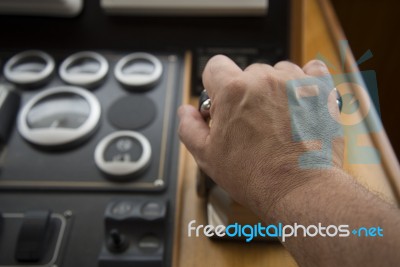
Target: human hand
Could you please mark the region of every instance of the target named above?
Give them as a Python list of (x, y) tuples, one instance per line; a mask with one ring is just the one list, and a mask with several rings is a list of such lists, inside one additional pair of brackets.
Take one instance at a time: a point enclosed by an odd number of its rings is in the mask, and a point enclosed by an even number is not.
[[(212, 119), (211, 127), (205, 122), (198, 111), (192, 106), (182, 106), (178, 112), (181, 119), (179, 133), (182, 141), (193, 155), (200, 168), (236, 200), (258, 213), (263, 213), (271, 208), (282, 198), (294, 189), (311, 184), (314, 179), (320, 179), (320, 170), (303, 168), (300, 158), (306, 152), (321, 150), (322, 145), (331, 144), (333, 138), (340, 130), (340, 125), (336, 122), (339, 113), (335, 97), (329, 97), (333, 88), (330, 82), (329, 73), (325, 64), (319, 61), (311, 61), (302, 68), (288, 62), (279, 62), (274, 67), (264, 64), (253, 64), (243, 71), (229, 58), (220, 55), (212, 58), (208, 63), (203, 74), (203, 82), (212, 102), (210, 113)], [(316, 162), (326, 164), (333, 170), (341, 167), (343, 155), (343, 142), (340, 137), (331, 150), (326, 150), (311, 157), (311, 165)], [(322, 82), (324, 86), (301, 86), (299, 90), (288, 90), (288, 81), (298, 81), (315, 77), (323, 77)], [(318, 102), (303, 101), (305, 96), (317, 96)], [(328, 106), (330, 113), (323, 112)]]

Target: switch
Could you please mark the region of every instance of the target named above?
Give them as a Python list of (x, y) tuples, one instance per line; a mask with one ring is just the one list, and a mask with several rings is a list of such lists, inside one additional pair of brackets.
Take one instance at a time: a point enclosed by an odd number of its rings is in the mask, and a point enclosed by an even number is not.
[(153, 235), (146, 235), (140, 239), (138, 243), (138, 247), (143, 251), (147, 253), (153, 253), (162, 248), (162, 244), (161, 240), (157, 237)]
[(110, 232), (108, 237), (107, 242), (108, 249), (112, 252), (117, 253), (121, 253), (127, 249), (129, 245), (129, 243), (126, 237), (117, 229), (113, 228)]
[(26, 212), (19, 232), (15, 253), (15, 259), (20, 262), (38, 262), (42, 260), (46, 252), (48, 246), (50, 233), (49, 229), (51, 212), (46, 210), (47, 211), (32, 211)]
[(149, 202), (148, 202), (143, 205), (141, 211), (142, 216), (148, 220), (153, 220), (162, 219), (166, 217), (166, 207), (165, 203), (153, 201)]
[(104, 245), (98, 259), (98, 267), (121, 267), (132, 266), (163, 267), (166, 259), (165, 252), (165, 242), (169, 235), (167, 231), (168, 218), (167, 213), (167, 200), (155, 199), (152, 195), (151, 198), (140, 199), (118, 200), (110, 202), (106, 208), (105, 215), (105, 240)]

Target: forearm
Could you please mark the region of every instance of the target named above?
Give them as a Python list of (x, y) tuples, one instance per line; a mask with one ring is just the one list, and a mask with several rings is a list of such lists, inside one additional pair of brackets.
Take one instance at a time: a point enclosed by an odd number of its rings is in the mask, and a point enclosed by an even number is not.
[[(400, 262), (400, 236), (399, 232), (400, 222), (400, 214), (397, 209), (386, 203), (357, 183), (348, 175), (341, 170), (333, 171), (326, 171), (325, 176), (321, 176), (309, 183), (295, 189), (279, 200), (267, 214), (261, 214), (268, 223), (281, 223), (285, 225), (301, 224), (305, 226), (322, 224), (322, 226), (337, 225), (349, 225), (350, 237), (303, 237), (302, 232), (296, 237), (287, 238), (283, 243), (301, 266), (397, 266)], [(376, 227), (383, 228), (383, 237), (378, 236), (359, 237), (350, 233), (354, 229)], [(324, 174), (323, 170), (320, 175)]]

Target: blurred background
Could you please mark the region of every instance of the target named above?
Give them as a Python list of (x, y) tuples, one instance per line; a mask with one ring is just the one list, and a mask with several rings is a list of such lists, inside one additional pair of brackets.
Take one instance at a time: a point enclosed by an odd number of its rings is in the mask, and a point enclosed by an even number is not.
[(373, 58), (367, 61), (360, 66), (360, 70), (375, 70), (377, 75), (381, 115), (384, 126), (398, 158), (400, 157), (400, 103), (398, 102), (400, 97), (400, 87), (399, 83), (400, 73), (400, 37), (399, 33), (400, 19), (400, 1), (386, 0), (377, 1), (371, 0), (333, 0), (332, 3), (351, 47), (354, 55), (356, 59), (369, 49), (373, 52)]

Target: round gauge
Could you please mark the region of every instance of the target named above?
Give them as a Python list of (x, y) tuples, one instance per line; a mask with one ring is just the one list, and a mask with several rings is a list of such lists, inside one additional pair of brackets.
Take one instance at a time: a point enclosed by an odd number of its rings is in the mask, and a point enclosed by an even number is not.
[(116, 65), (114, 70), (114, 74), (117, 80), (124, 85), (130, 87), (141, 88), (145, 88), (153, 85), (158, 82), (161, 77), (163, 69), (162, 64), (159, 59), (152, 55), (147, 53), (132, 53), (122, 58)]
[(70, 56), (64, 60), (59, 69), (59, 75), (65, 82), (69, 84), (88, 87), (95, 86), (103, 80), (107, 74), (109, 67), (107, 60), (101, 55), (95, 52), (85, 51), (76, 53)]
[(150, 162), (151, 156), (151, 146), (147, 138), (143, 135), (134, 131), (119, 131), (111, 134), (102, 139), (98, 144), (95, 150), (94, 156), (95, 162), (99, 169), (105, 173), (112, 176), (121, 178), (134, 175), (144, 171)]
[(50, 77), (53, 72), (55, 67), (55, 63), (52, 57), (46, 53), (41, 51), (33, 50), (29, 50), (17, 54), (7, 61), (4, 67), (4, 75), (7, 80), (16, 84), (23, 85), (27, 86), (40, 84), (46, 81)]
[(52, 147), (62, 146), (78, 142), (86, 138), (95, 131), (100, 119), (101, 111), (100, 105), (97, 99), (93, 94), (82, 88), (69, 86), (63, 86), (47, 89), (34, 96), (22, 109), (18, 119), (18, 129), (20, 133), (25, 139), (34, 144), (43, 146)]

